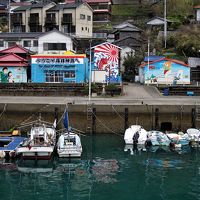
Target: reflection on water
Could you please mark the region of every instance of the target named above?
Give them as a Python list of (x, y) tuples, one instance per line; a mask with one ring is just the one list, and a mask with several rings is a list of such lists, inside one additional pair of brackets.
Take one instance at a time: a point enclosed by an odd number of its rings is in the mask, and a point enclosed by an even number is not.
[(49, 161), (31, 161), (15, 160), (11, 161), (1, 160), (0, 165), (0, 198), (6, 200), (41, 200), (45, 199), (50, 200), (68, 200), (66, 199), (81, 200), (91, 199), (100, 200), (114, 200), (118, 199), (126, 200), (133, 199), (138, 200), (142, 199), (155, 200), (175, 200), (179, 199), (183, 200), (196, 199), (200, 199), (199, 191), (200, 179), (200, 154), (198, 149), (191, 149), (186, 147), (182, 149), (172, 151), (164, 148), (152, 149), (151, 150), (143, 148), (135, 149), (131, 146), (124, 146), (122, 137), (110, 135), (98, 135), (91, 137), (86, 137), (82, 139), (83, 147), (83, 155), (81, 159), (61, 159), (55, 158)]

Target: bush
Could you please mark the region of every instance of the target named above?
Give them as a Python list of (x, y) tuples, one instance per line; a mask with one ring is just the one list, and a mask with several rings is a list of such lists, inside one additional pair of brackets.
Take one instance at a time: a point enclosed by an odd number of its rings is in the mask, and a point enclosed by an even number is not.
[(117, 85), (113, 84), (108, 84), (110, 85), (106, 85), (105, 88), (106, 93), (111, 95), (112, 97), (114, 94), (118, 94), (119, 95), (121, 91), (119, 87)]

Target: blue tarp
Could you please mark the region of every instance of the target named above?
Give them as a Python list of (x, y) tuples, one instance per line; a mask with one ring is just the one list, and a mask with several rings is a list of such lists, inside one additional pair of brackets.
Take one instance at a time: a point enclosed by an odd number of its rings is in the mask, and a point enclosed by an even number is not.
[(0, 137), (0, 141), (11, 141), (9, 144), (4, 147), (0, 147), (0, 150), (9, 151), (15, 150), (19, 145), (25, 138), (26, 137)]

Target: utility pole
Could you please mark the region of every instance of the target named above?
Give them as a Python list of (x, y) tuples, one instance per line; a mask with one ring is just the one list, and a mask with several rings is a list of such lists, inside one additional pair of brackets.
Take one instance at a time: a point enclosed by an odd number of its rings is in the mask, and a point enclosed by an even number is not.
[(164, 0), (164, 46), (166, 50), (167, 44), (167, 18), (166, 20), (167, 12), (167, 4), (166, 0)]
[(11, 26), (10, 19), (10, 0), (8, 2), (7, 10), (8, 8), (8, 32), (12, 32), (11, 31), (10, 28), (11, 30), (10, 24)]
[(91, 81), (92, 77), (92, 73), (91, 75), (92, 70), (91, 69), (92, 65), (91, 64), (92, 60), (91, 56), (92, 58), (91, 47), (91, 42), (92, 42), (90, 39), (90, 51), (89, 64), (89, 102), (90, 104), (91, 96), (91, 85), (92, 79)]

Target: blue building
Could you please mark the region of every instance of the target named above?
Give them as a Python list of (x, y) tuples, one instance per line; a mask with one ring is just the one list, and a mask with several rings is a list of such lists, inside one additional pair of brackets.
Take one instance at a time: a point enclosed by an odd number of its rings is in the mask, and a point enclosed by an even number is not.
[(75, 83), (83, 83), (88, 82), (88, 59), (87, 59), (85, 54), (74, 54), (71, 52), (66, 52), (65, 54), (61, 55), (35, 55), (31, 56), (31, 81), (34, 83), (51, 83), (56, 82)]

